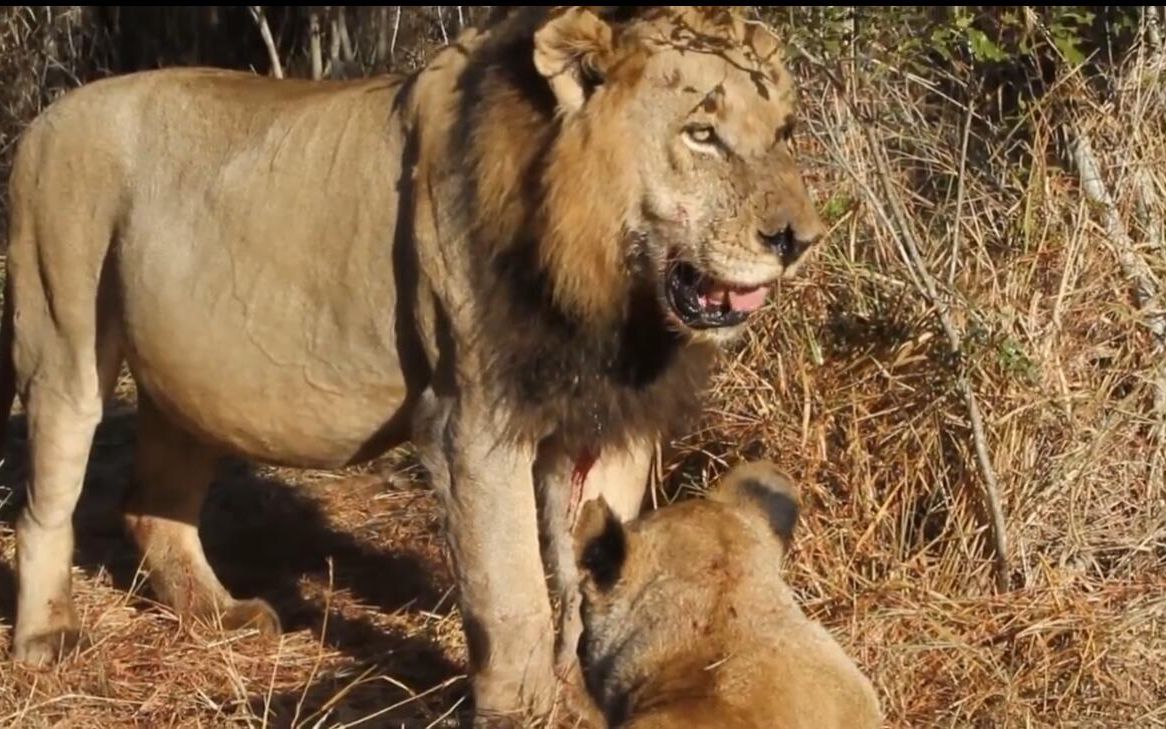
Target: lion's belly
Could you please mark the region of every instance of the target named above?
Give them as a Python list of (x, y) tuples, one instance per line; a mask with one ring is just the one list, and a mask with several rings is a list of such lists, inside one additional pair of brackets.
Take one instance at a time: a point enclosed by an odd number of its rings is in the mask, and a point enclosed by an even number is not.
[[(300, 467), (333, 468), (359, 461), (404, 440), (407, 414), (400, 410), (405, 401), (405, 389), (388, 384), (381, 388), (363, 386), (351, 387), (341, 396), (303, 390), (303, 381), (287, 376), (287, 372), (271, 371), (272, 383), (289, 391), (288, 400), (233, 383), (204, 382), (196, 374), (157, 367), (148, 362), (135, 362), (135, 371), (143, 389), (177, 422), (197, 436), (234, 453), (270, 463)], [(400, 425), (386, 423), (396, 415)], [(378, 443), (376, 451), (369, 449), (372, 443)], [(393, 431), (382, 434), (382, 427)]]
[(121, 250), (126, 354), (140, 387), (169, 415), (193, 433), (243, 455), (270, 462), (311, 467), (332, 467), (370, 455), (369, 447), (394, 445), (405, 437), (409, 419), (407, 390), (396, 334), (397, 307), (390, 250), (379, 251), (373, 241), (346, 251), (353, 261), (317, 260), (307, 253), (309, 244), (291, 233), (248, 243), (225, 244), (210, 231), (191, 224), (188, 232), (174, 224), (167, 241), (158, 230), (128, 238)]
[[(181, 426), (203, 439), (238, 454), (268, 462), (294, 466), (327, 468), (344, 465), (369, 455), (369, 445), (379, 440), (385, 448), (405, 439), (409, 413), (403, 411), (407, 390), (393, 373), (385, 373), (383, 380), (330, 378), (316, 380), (306, 368), (289, 364), (263, 363), (204, 350), (190, 351), (180, 360), (159, 351), (158, 340), (130, 343), (130, 361), (139, 387)], [(337, 351), (338, 358), (343, 358), (346, 352)]]
[[(286, 346), (265, 352), (262, 336), (248, 332), (247, 323), (234, 317), (197, 317), (162, 306), (152, 316), (173, 320), (172, 326), (142, 321), (143, 316), (128, 316), (127, 355), (139, 388), (181, 425), (197, 435), (237, 453), (269, 462), (312, 467), (332, 467), (354, 461), (381, 435), (387, 447), (404, 438), (409, 414), (402, 411), (407, 392), (394, 352), (385, 349), (337, 345), (327, 363), (305, 348), (297, 352)], [(264, 327), (294, 327), (298, 322), (273, 318), (261, 320)], [(379, 357), (376, 367), (369, 365)]]

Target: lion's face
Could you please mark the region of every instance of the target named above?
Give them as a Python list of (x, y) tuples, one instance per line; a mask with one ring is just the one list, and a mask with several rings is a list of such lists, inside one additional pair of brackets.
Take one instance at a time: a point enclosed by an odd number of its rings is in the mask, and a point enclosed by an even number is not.
[(798, 520), (797, 486), (771, 463), (760, 461), (738, 465), (719, 482), (707, 499), (692, 499), (656, 510), (623, 525), (601, 498), (585, 504), (575, 531), (575, 554), (582, 574), (584, 632), (578, 650), (589, 688), (603, 704), (621, 691), (663, 671), (697, 671), (739, 641), (757, 640), (758, 620), (780, 602), (784, 587), (780, 566)]
[[(761, 27), (749, 25), (719, 9), (676, 7), (650, 13), (614, 30), (588, 11), (577, 11), (571, 30), (556, 37), (579, 58), (577, 76), (571, 77), (570, 64), (543, 64), (547, 68), (565, 68), (564, 75), (549, 77), (561, 101), (564, 87), (573, 95), (564, 133), (588, 134), (590, 149), (606, 160), (602, 183), (575, 179), (584, 190), (594, 183), (609, 186), (596, 195), (620, 195), (625, 255), (640, 259), (672, 323), (693, 336), (724, 339), (735, 334), (749, 315), (765, 303), (770, 285), (793, 272), (808, 249), (820, 238), (825, 229), (805, 190), (791, 144), (796, 112), (792, 78), (781, 62), (776, 40)], [(593, 164), (583, 174), (598, 172)]]

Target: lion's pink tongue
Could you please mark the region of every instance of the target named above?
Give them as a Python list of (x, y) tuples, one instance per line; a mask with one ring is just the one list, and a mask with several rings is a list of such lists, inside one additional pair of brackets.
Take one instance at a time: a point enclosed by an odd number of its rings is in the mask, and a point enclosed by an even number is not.
[(745, 313), (759, 309), (765, 305), (765, 296), (768, 292), (768, 288), (761, 286), (754, 288), (729, 288), (713, 282), (701, 295), (701, 306), (707, 309), (723, 309)]
[(719, 284), (712, 284), (700, 296), (700, 304), (706, 308), (719, 308), (744, 313), (752, 312), (764, 305), (767, 293), (767, 287), (760, 287), (749, 289), (739, 289), (729, 288)]
[(739, 290), (729, 290), (728, 295), (731, 309), (738, 312), (752, 312), (764, 305), (767, 294), (767, 287), (756, 287), (758, 288)]

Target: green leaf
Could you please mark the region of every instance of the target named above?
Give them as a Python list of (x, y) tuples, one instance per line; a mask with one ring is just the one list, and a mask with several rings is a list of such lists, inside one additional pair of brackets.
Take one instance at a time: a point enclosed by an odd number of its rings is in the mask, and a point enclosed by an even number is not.
[(1007, 59), (1008, 55), (994, 42), (983, 32), (974, 28), (968, 28), (967, 31), (968, 42), (975, 57), (980, 60), (993, 61), (1002, 61)]
[(944, 28), (938, 28), (933, 30), (930, 36), (930, 45), (931, 49), (943, 56), (948, 61), (952, 61), (952, 55), (950, 45), (950, 34), (948, 30)]
[(829, 221), (834, 222), (840, 219), (850, 207), (850, 201), (848, 197), (833, 197), (829, 199), (824, 207), (824, 215)]
[(1077, 46), (1078, 39), (1067, 35), (1054, 37), (1055, 45), (1069, 63), (1073, 65), (1079, 65), (1084, 63), (1086, 59), (1083, 53)]

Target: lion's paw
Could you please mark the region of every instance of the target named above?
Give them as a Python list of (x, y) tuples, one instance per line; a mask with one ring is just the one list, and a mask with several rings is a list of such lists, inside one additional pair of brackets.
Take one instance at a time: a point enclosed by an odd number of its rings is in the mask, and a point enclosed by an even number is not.
[(220, 619), (222, 627), (226, 630), (231, 631), (247, 629), (256, 629), (261, 635), (270, 636), (279, 635), (282, 631), (281, 623), (277, 613), (265, 600), (257, 599), (252, 599), (233, 601), (222, 613)]
[(23, 663), (35, 668), (43, 668), (58, 663), (81, 644), (79, 628), (71, 627), (64, 627), (17, 639), (14, 643), (13, 657), (18, 662)]

